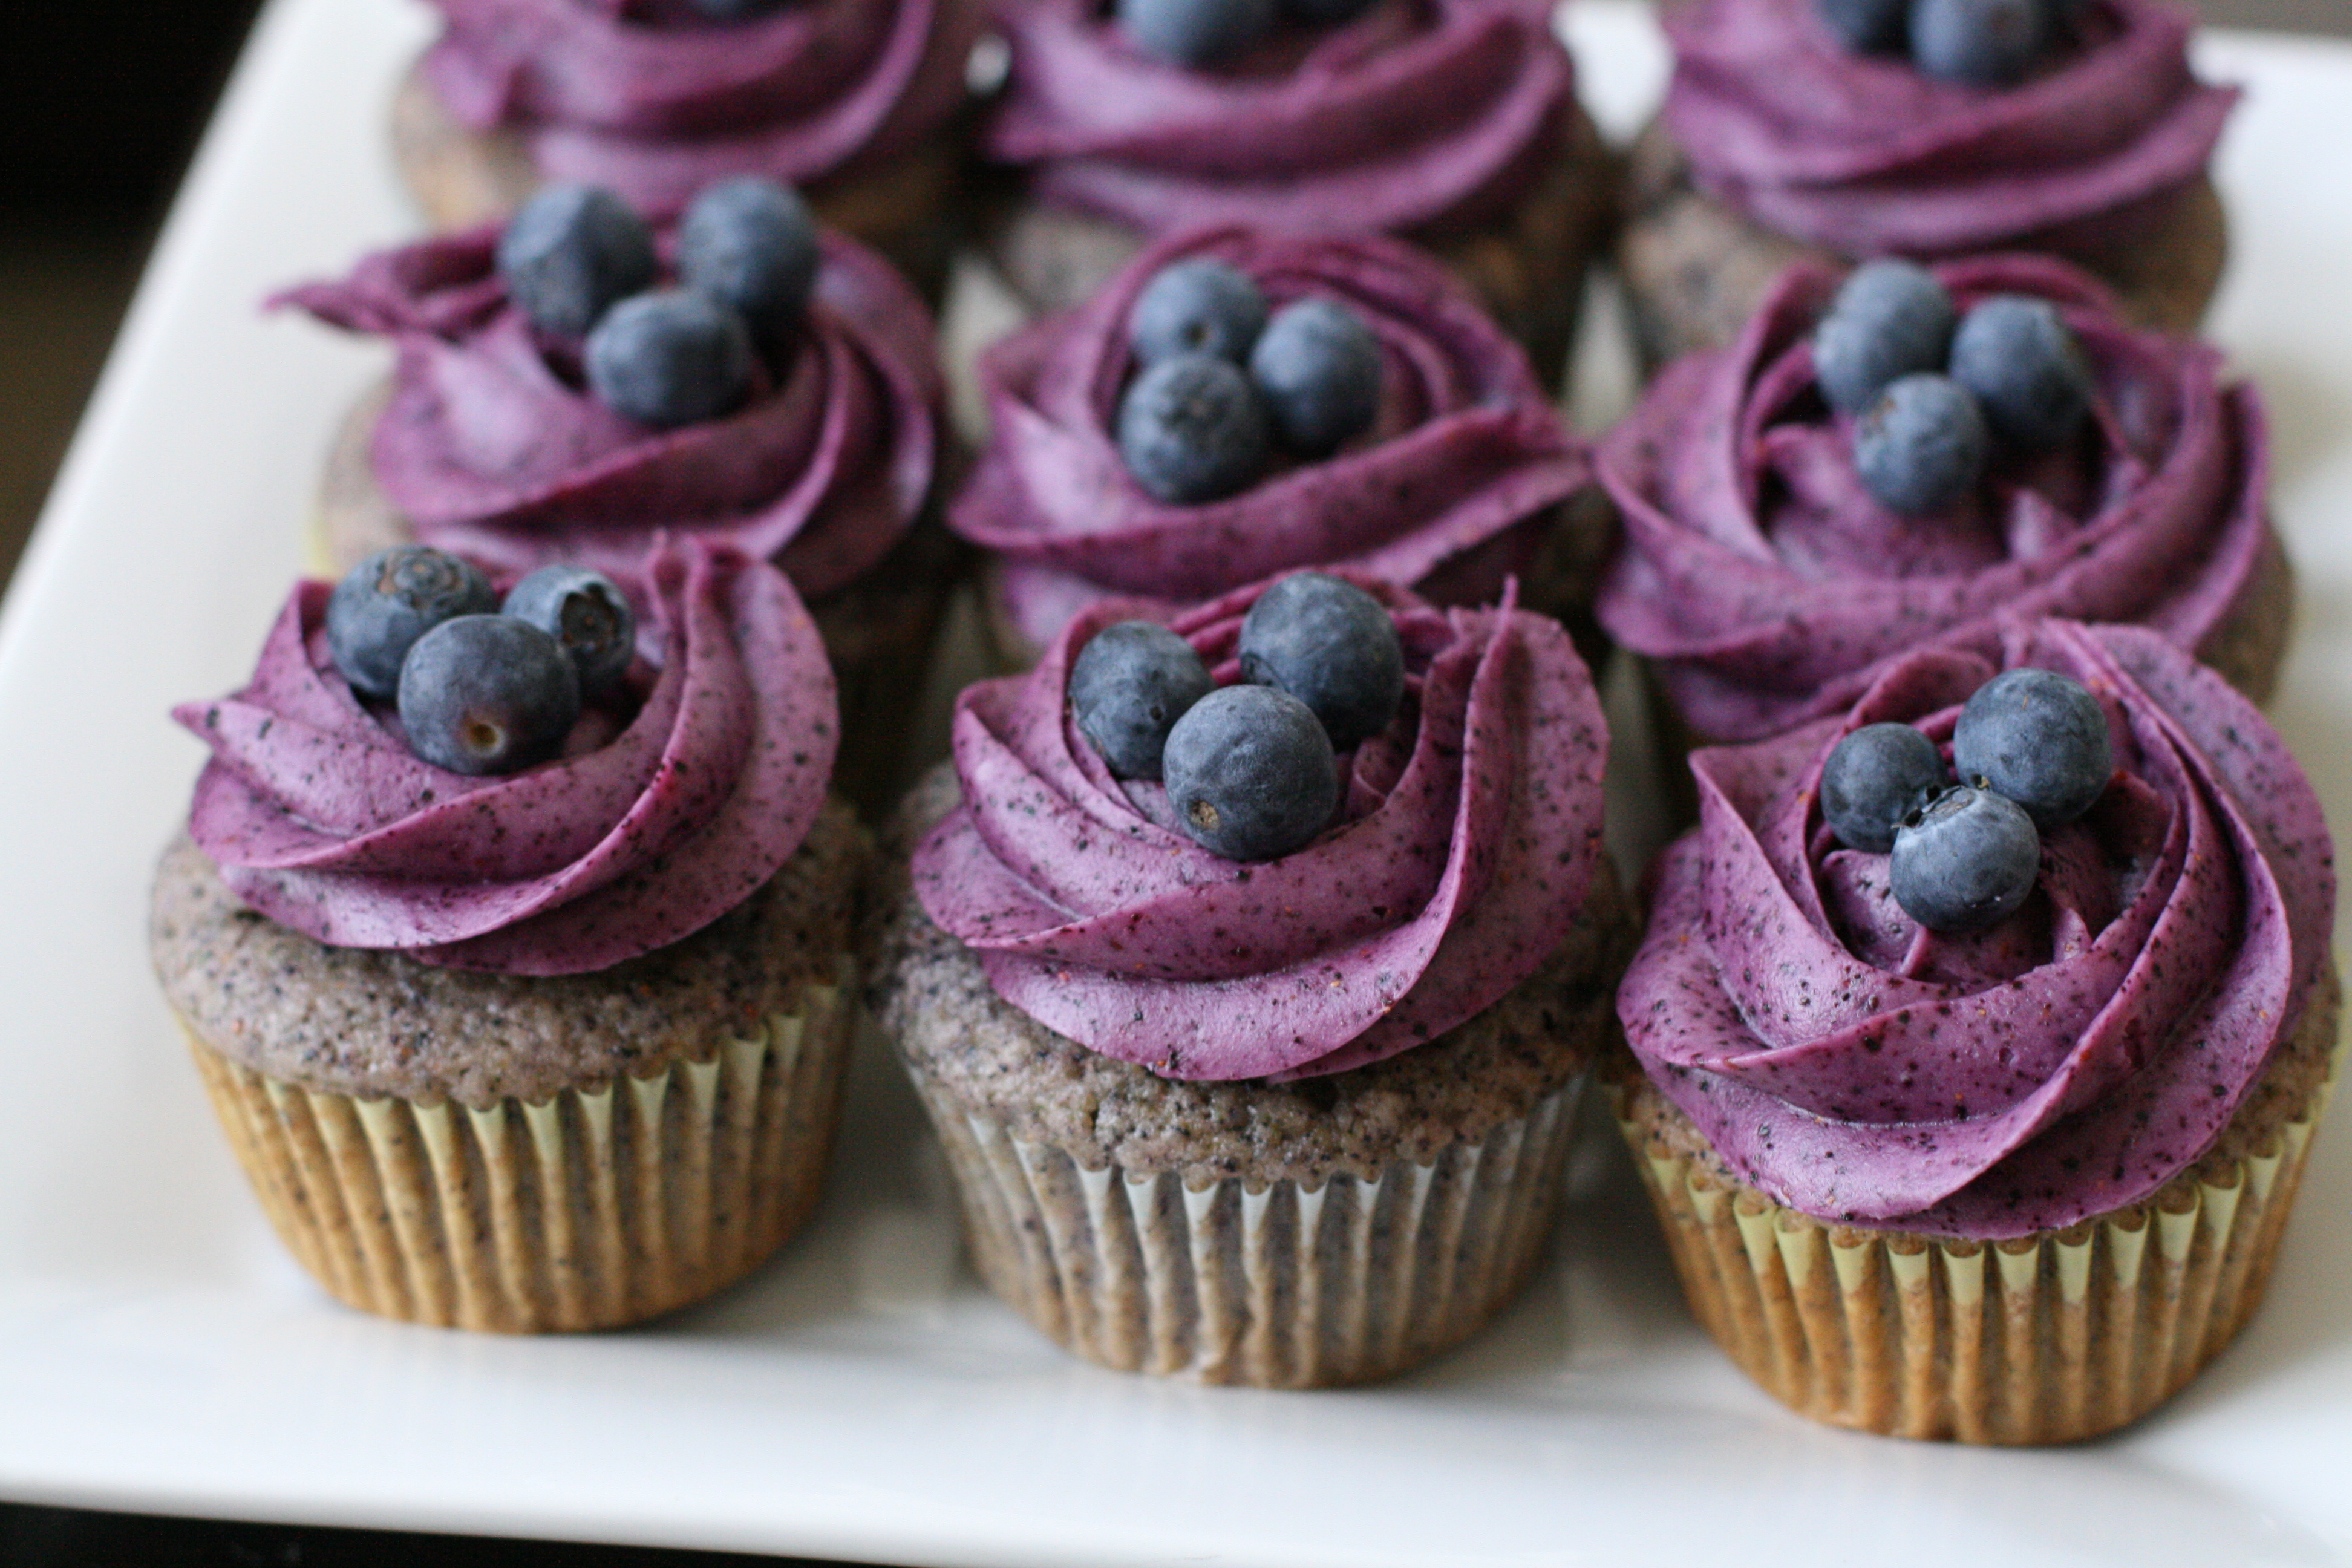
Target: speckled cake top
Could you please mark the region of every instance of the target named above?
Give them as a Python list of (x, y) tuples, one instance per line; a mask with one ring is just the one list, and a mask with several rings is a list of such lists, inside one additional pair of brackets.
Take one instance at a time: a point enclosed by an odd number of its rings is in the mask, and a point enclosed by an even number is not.
[(1700, 187), (1774, 230), (1850, 255), (1950, 256), (2034, 240), (2036, 246), (2110, 243), (2138, 216), (2171, 198), (2205, 172), (2237, 91), (2199, 83), (2186, 58), (2192, 17), (2158, 0), (2088, 0), (2074, 12), (2073, 46), (2047, 70), (2011, 89), (1987, 89), (1936, 79), (1900, 58), (1849, 53), (1817, 16), (1816, 0), (1706, 0), (1664, 16), (1677, 62), (1663, 113), (1666, 126), (1687, 151)]
[(1006, 0), (998, 16), (1012, 47), (1012, 77), (987, 140), (992, 155), (1035, 166), (1039, 199), (1100, 213), (1152, 234), (1213, 223), (1247, 223), (1310, 233), (1356, 233), (1477, 225), (1507, 210), (1555, 153), (1574, 98), (1574, 67), (1552, 32), (1549, 0), (1388, 0), (1328, 30), (1285, 30), (1221, 69), (1200, 71), (1158, 62), (1126, 44), (1107, 7), (1083, 0)]
[(803, 0), (744, 22), (714, 23), (673, 0), (434, 0), (446, 28), (423, 62), (427, 82), (456, 118), (476, 130), (511, 129), (546, 175), (611, 186), (642, 209), (676, 212), (714, 177), (749, 172), (795, 184), (819, 180), (846, 166), (871, 167), (906, 151), (945, 122), (964, 101), (966, 62), (985, 7), (975, 0)]
[(1596, 613), (1614, 638), (1645, 657), (1694, 728), (1710, 738), (1753, 739), (1850, 707), (1889, 659), (1931, 644), (1991, 648), (2001, 618), (2048, 615), (2148, 625), (2184, 647), (2197, 648), (2242, 600), (2269, 547), (2267, 437), (2256, 393), (2222, 381), (2221, 355), (2209, 346), (2125, 327), (2103, 288), (2062, 262), (2001, 256), (1935, 268), (1961, 305), (2006, 292), (2053, 300), (2087, 357), (2096, 384), (2090, 430), (2055, 454), (2005, 458), (1958, 508), (1919, 519), (1892, 513), (1863, 487), (1851, 456), (1853, 418), (1831, 414), (1816, 384), (1810, 334), (1840, 279), (1818, 267), (1790, 268), (1734, 344), (1674, 363), (1595, 452), (1595, 471), (1622, 512), (1624, 541), (1602, 584)]
[(690, 542), (660, 546), (631, 585), (643, 629), (633, 713), (589, 707), (558, 760), (504, 777), (460, 775), (421, 761), (397, 733), (397, 721), (362, 703), (334, 666), (323, 626), (329, 584), (299, 584), (268, 638), (251, 684), (229, 698), (182, 705), (173, 715), (214, 750), (194, 794), (188, 829), (239, 900), (280, 924), (336, 947), (397, 949), (425, 963), (533, 975), (601, 969), (677, 941), (718, 918), (767, 880), (803, 840), (823, 805), (838, 734), (833, 679), (814, 625), (781, 573), (730, 548)]
[[(1084, 611), (1031, 674), (977, 683), (958, 700), (952, 739), (963, 801), (915, 850), (914, 887), (931, 920), (978, 952), (991, 984), (1011, 1005), (1089, 1049), (1176, 1079), (1228, 1079), (1326, 1073), (1380, 1060), (1445, 1031), (1485, 1008), (1541, 966), (1572, 927), (1600, 851), (1606, 730), (1589, 676), (1558, 623), (1507, 608), (1438, 612), (1394, 587), (1362, 580), (1391, 609), (1406, 653), (1405, 709), (1388, 730), (1342, 756), (1341, 805), (1334, 824), (1303, 848), (1275, 860), (1243, 864), (1204, 850), (1175, 826), (1160, 785), (1115, 779), (1066, 711), (1068, 666), (1096, 630), (1133, 613), (1115, 600)], [(1252, 587), (1174, 619), (1223, 685), (1234, 681), (1241, 618), (1258, 595)]]
[(1817, 797), (1822, 763), (1843, 735), (1871, 721), (1910, 721), (1947, 744), (1959, 706), (1998, 667), (1967, 652), (1924, 651), (1885, 668), (1854, 710), (1764, 742), (1696, 752), (1702, 824), (1664, 855), (1648, 932), (1618, 994), (1627, 1039), (1654, 1084), (1696, 1122), (1740, 1177), (1781, 1203), (1822, 1218), (1991, 1239), (2062, 1226), (2141, 1200), (2200, 1156), (2227, 1123), (2280, 1042), (2293, 1034), (2327, 956), (2336, 890), (2331, 845), (2313, 789), (2267, 721), (2228, 684), (2147, 629), (2042, 620), (2010, 632), (1998, 668), (2049, 668), (2084, 682), (2107, 712), (2118, 770), (2091, 814), (2046, 836), (2038, 886), (2020, 912), (1972, 936), (1925, 934), (1888, 895), (1885, 856), (1843, 848), (1822, 824)]
[(842, 235), (824, 233), (815, 294), (782, 363), (759, 369), (756, 394), (735, 414), (655, 432), (604, 406), (565, 360), (578, 346), (544, 343), (509, 296), (496, 265), (496, 226), (372, 255), (344, 281), (295, 288), (279, 298), (343, 329), (391, 337), (400, 350), (389, 401), (376, 426), (371, 457), (377, 483), (423, 542), (517, 573), (558, 559), (623, 572), (636, 565), (655, 529), (703, 535), (778, 562), (803, 595), (818, 595), (847, 584), (887, 555), (925, 505), (937, 472), (941, 389), (929, 311), (887, 262)]

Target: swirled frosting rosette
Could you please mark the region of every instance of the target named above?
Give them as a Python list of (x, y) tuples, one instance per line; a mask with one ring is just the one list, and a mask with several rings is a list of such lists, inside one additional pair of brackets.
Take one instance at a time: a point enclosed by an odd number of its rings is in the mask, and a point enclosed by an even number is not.
[[(1695, 1124), (1739, 1179), (1787, 1207), (1832, 1222), (1990, 1241), (2057, 1230), (2147, 1200), (2213, 1145), (2304, 1018), (2327, 961), (2336, 886), (2330, 841), (2313, 790), (2280, 739), (2242, 697), (2150, 630), (2041, 620), (2006, 632), (1998, 665), (1967, 651), (1925, 650), (1885, 667), (1852, 710), (1761, 742), (1695, 753), (1702, 821), (1662, 859), (1648, 933), (1618, 994), (1627, 1040), (1655, 1087)], [(1843, 847), (1822, 824), (1818, 801), (1822, 764), (1841, 737), (1871, 721), (1913, 722), (1947, 748), (1960, 704), (2000, 668), (2050, 668), (2084, 683), (2106, 711), (2118, 761), (2114, 780), (2087, 817), (2044, 836), (2041, 878), (2023, 910), (1986, 931), (1960, 938), (1924, 933), (1890, 897), (1885, 858)]]
[(2102, 288), (2060, 262), (2002, 256), (1936, 268), (1962, 307), (1992, 294), (2020, 293), (2053, 300), (2088, 360), (2097, 386), (2082, 438), (2045, 458), (1999, 459), (1971, 495), (1946, 512), (1909, 519), (1882, 507), (1863, 487), (1851, 458), (1852, 419), (1832, 416), (1815, 383), (1809, 333), (1839, 281), (1827, 268), (1790, 268), (1735, 345), (1689, 355), (1669, 367), (1595, 453), (1595, 470), (1622, 516), (1623, 543), (1602, 580), (1596, 614), (1615, 639), (1643, 656), (1686, 721), (1702, 738), (1751, 740), (1848, 708), (1895, 657), (1929, 646), (1989, 647), (2003, 617), (2051, 615), (2144, 625), (2214, 663), (2257, 697), (2266, 692), (2282, 649), (2287, 574), (2267, 512), (2267, 437), (2256, 393), (2222, 379), (2221, 356), (2209, 346), (2125, 327)]
[(293, 289), (280, 298), (340, 328), (392, 338), (399, 351), (388, 400), (375, 423), (370, 455), (376, 486), (421, 541), (515, 573), (557, 559), (586, 563), (614, 573), (634, 568), (656, 529), (703, 537), (776, 562), (808, 596), (824, 595), (858, 579), (892, 550), (925, 506), (937, 470), (941, 390), (928, 310), (887, 262), (849, 239), (825, 232), (815, 294), (783, 360), (761, 374), (753, 395), (734, 414), (656, 433), (607, 408), (588, 392), (577, 370), (577, 345), (544, 342), (508, 295), (495, 266), (496, 226), (372, 255), (345, 281)]
[[(1021, 634), (1042, 647), (1081, 604), (1108, 592), (1149, 598), (1168, 608), (1299, 566), (1338, 564), (1454, 600), (1492, 599), (1507, 574), (1526, 569), (1559, 525), (1559, 508), (1587, 483), (1587, 459), (1541, 390), (1526, 355), (1440, 268), (1402, 246), (1375, 237), (1315, 238), (1223, 228), (1171, 239), (1150, 248), (1080, 310), (1034, 322), (986, 352), (979, 369), (993, 426), (990, 445), (949, 514), (955, 531), (1003, 558), (998, 594)], [(1279, 469), (1230, 500), (1191, 506), (1157, 501), (1129, 477), (1114, 437), (1119, 394), (1133, 367), (1125, 325), (1137, 294), (1171, 261), (1211, 255), (1250, 275), (1275, 308), (1309, 294), (1331, 298), (1355, 311), (1378, 338), (1384, 363), (1381, 410), (1371, 430), (1330, 458)]]
[(605, 968), (687, 937), (729, 911), (768, 880), (800, 845), (822, 809), (837, 739), (833, 679), (813, 622), (781, 574), (731, 547), (690, 542), (659, 546), (633, 581), (645, 630), (626, 711), (590, 708), (557, 760), (509, 776), (467, 776), (431, 765), (409, 749), (393, 719), (362, 704), (339, 673), (325, 641), (326, 583), (299, 584), (269, 635), (250, 685), (226, 699), (183, 705), (174, 716), (213, 749), (190, 808), (189, 831), (237, 900), (282, 926), (335, 947), (392, 949), (426, 963), (522, 975), (572, 974)]

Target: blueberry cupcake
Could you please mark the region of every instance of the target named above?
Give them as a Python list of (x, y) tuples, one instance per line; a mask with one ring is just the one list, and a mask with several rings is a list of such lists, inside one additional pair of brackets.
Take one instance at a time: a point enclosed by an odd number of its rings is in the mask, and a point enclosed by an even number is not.
[(740, 179), (710, 186), (677, 226), (655, 231), (613, 193), (581, 185), (548, 189), (512, 221), (367, 257), (344, 281), (293, 289), (281, 297), (335, 327), (390, 339), (399, 353), (388, 384), (356, 407), (331, 455), (318, 517), (320, 563), (337, 574), (387, 545), (418, 540), (514, 574), (556, 560), (624, 573), (641, 557), (656, 529), (718, 541), (778, 563), (809, 603), (835, 663), (847, 729), (839, 782), (856, 799), (877, 798), (901, 749), (905, 693), (919, 685), (958, 558), (933, 509), (946, 438), (931, 317), (890, 265), (850, 238), (817, 228), (788, 187)]
[(950, 528), (986, 552), (982, 580), (990, 628), (1009, 667), (1031, 664), (1084, 604), (1106, 595), (1149, 598), (1165, 611), (1289, 569), (1339, 563), (1408, 585), (1442, 603), (1490, 603), (1516, 573), (1529, 608), (1588, 624), (1591, 584), (1610, 544), (1608, 511), (1589, 492), (1586, 457), (1541, 389), (1524, 353), (1441, 267), (1402, 245), (1376, 237), (1310, 237), (1220, 228), (1163, 241), (1137, 258), (1080, 310), (1036, 322), (986, 351), (978, 365), (992, 437), (949, 512)]
[(1702, 821), (1662, 858), (1647, 934), (1617, 997), (1632, 1060), (1619, 1075), (1618, 1107), (1696, 1314), (1744, 1371), (1786, 1404), (1815, 1419), (1881, 1433), (2003, 1444), (2073, 1441), (2127, 1424), (2171, 1396), (2231, 1341), (2260, 1304), (2334, 1068), (2338, 993), (2329, 951), (2336, 887), (2331, 845), (2314, 791), (2276, 734), (2242, 694), (2150, 629), (2044, 620), (2013, 626), (1994, 657), (1928, 648), (1888, 665), (1851, 709), (1764, 742), (1695, 753)]
[(1755, 740), (1847, 710), (1894, 659), (1927, 647), (1990, 647), (2002, 620), (2047, 615), (2145, 625), (2204, 660), (2258, 701), (2270, 692), (2284, 647), (2293, 580), (2268, 513), (2268, 442), (2257, 394), (2224, 379), (2221, 355), (2203, 343), (2132, 329), (2090, 278), (2048, 258), (2009, 257), (1923, 268), (1882, 260), (1848, 276), (1804, 265), (1785, 274), (1736, 343), (1673, 363), (1595, 451), (1596, 473), (1622, 515), (1622, 544), (1601, 581), (1596, 613), (1612, 638), (1643, 658), (1673, 723), (1696, 742)]
[(987, 152), (1021, 177), (988, 222), (988, 249), (1013, 290), (1035, 310), (1066, 308), (1091, 296), (1153, 237), (1206, 226), (1236, 224), (1320, 235), (1390, 233), (1427, 247), (1465, 281), (1528, 351), (1548, 383), (1563, 374), (1588, 257), (1601, 245), (1614, 207), (1613, 164), (1575, 96), (1573, 62), (1554, 35), (1546, 0), (1129, 0), (1112, 7), (1068, 0), (1010, 0), (998, 14), (1011, 50), (1010, 77), (983, 139)]
[(2134, 322), (2183, 333), (2196, 328), (2217, 286), (2227, 251), (2227, 222), (2208, 170), (2236, 90), (2200, 83), (2187, 60), (2192, 17), (2160, 0), (1699, 0), (1664, 17), (1676, 61), (1664, 110), (1633, 152), (1620, 259), (1643, 352), (1652, 363), (1732, 340), (1782, 268), (1800, 258), (1825, 263), (1894, 255), (1926, 260), (2012, 249), (2060, 254), (2103, 278)]
[(588, 183), (616, 190), (638, 208), (674, 216), (708, 184), (744, 174), (803, 186), (825, 221), (884, 252), (935, 297), (944, 280), (960, 189), (968, 61), (984, 8), (970, 0), (641, 0), (593, 5), (572, 0), (434, 0), (445, 29), (398, 89), (393, 124), (395, 159), (404, 181), (437, 228), (467, 228), (513, 210), (542, 182)]
[(834, 1123), (849, 1022), (853, 900), (867, 852), (852, 814), (826, 795), (835, 740), (831, 679), (814, 625), (781, 573), (723, 544), (666, 543), (625, 583), (557, 566), (499, 590), (468, 563), (417, 545), (397, 548), (338, 585), (305, 582), (289, 600), (244, 690), (175, 713), (213, 752), (152, 889), (151, 953), (228, 1136), (281, 1239), (324, 1287), (352, 1306), (415, 1322), (513, 1332), (609, 1328), (662, 1313), (722, 1289), (762, 1262), (813, 1207)]
[(1549, 1230), (1575, 1094), (1605, 1033), (1626, 931), (1600, 840), (1606, 731), (1584, 667), (1558, 623), (1507, 607), (1439, 611), (1379, 581), (1301, 573), (1160, 622), (1114, 601), (1083, 611), (1033, 672), (971, 686), (956, 707), (953, 757), (902, 812), (868, 984), (956, 1172), (972, 1257), (997, 1293), (1072, 1352), (1114, 1368), (1271, 1387), (1346, 1384), (1394, 1373), (1472, 1332), (1523, 1281)]

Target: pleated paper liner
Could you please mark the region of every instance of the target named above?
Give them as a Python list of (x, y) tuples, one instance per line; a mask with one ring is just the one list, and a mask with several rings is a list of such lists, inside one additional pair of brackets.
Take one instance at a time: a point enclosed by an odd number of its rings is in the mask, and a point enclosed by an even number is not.
[(1993, 1242), (1949, 1240), (1825, 1223), (1785, 1207), (1670, 1147), (1644, 1123), (1652, 1115), (1680, 1116), (1643, 1084), (1612, 1083), (1615, 1110), (1659, 1215), (1690, 1305), (1714, 1338), (1751, 1379), (1797, 1412), (1825, 1423), (1893, 1436), (2021, 1446), (2086, 1439), (2128, 1424), (2169, 1399), (2231, 1342), (2259, 1305), (2342, 1051), (2324, 1079), (2246, 1158), (2195, 1165), (2144, 1203), (2035, 1237)]
[(726, 1039), (703, 1061), (679, 1059), (654, 1076), (558, 1094), (540, 1105), (509, 1099), (484, 1110), (309, 1090), (245, 1068), (191, 1036), (193, 1051), (225, 1129), (273, 1226), (300, 1263), (341, 1300), (383, 1316), (433, 1325), (509, 1332), (594, 1330), (636, 1322), (698, 1300), (741, 1278), (765, 1260), (813, 1209), (833, 1131), (853, 1009), (845, 959), (836, 984), (804, 986), (798, 1013), (772, 1015), (756, 1037)]
[(1314, 1187), (1286, 1180), (1255, 1184), (1235, 1176), (1194, 1188), (1174, 1171), (1132, 1174), (1111, 1166), (1091, 1171), (1060, 1149), (1012, 1137), (1003, 1123), (954, 1100), (919, 1073), (911, 1074), (958, 1175), (969, 1243), (982, 1276), (998, 1294), (1067, 1350), (1114, 1369), (1264, 1387), (1324, 1386), (1386, 1377), (1466, 1337), (1517, 1291), (1549, 1230), (1582, 1074), (1477, 1141), (1454, 1142), (1428, 1165), (1402, 1160), (1369, 1181), (1340, 1173)]

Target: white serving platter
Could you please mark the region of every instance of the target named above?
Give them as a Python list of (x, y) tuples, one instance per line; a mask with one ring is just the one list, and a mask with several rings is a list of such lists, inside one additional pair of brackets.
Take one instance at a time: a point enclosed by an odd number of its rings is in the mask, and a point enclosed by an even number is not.
[[(298, 531), (332, 424), (383, 359), (301, 320), (261, 318), (254, 302), (280, 282), (329, 273), (415, 226), (390, 178), (382, 127), (391, 81), (427, 30), (425, 7), (401, 0), (277, 0), (268, 9), (177, 206), (0, 624), (0, 1497), (120, 1509), (746, 1550), (940, 1565), (1227, 1563), (1414, 1568), (1576, 1563), (2310, 1564), (2352, 1557), (2352, 1132), (2322, 1136), (2270, 1305), (2243, 1341), (2166, 1412), (2118, 1439), (2064, 1452), (1989, 1452), (1868, 1439), (1809, 1426), (1748, 1387), (1692, 1324), (1613, 1141), (1587, 1142), (1555, 1254), (1522, 1302), (1473, 1344), (1399, 1384), (1345, 1394), (1277, 1394), (1150, 1384), (1074, 1363), (993, 1301), (958, 1258), (942, 1165), (886, 1062), (861, 1060), (827, 1201), (814, 1226), (750, 1285), (705, 1308), (627, 1334), (521, 1342), (405, 1328), (343, 1310), (316, 1290), (275, 1244), (233, 1165), (146, 970), (142, 927), (148, 867), (173, 828), (201, 753), (163, 720), (169, 703), (237, 683), (299, 560)], [(2278, 511), (2303, 575), (2296, 646), (2276, 712), (2342, 828), (2352, 821), (2352, 47), (2218, 33), (2200, 48), (2208, 73), (2251, 85), (2221, 159), (2238, 249), (2214, 331), (2273, 400)], [(1585, 0), (1570, 19), (1589, 100), (1619, 135), (1654, 100), (1664, 60), (1646, 15), (1620, 0)], [(1592, 358), (1579, 379), (1588, 416), (1623, 392), (1622, 363)]]

